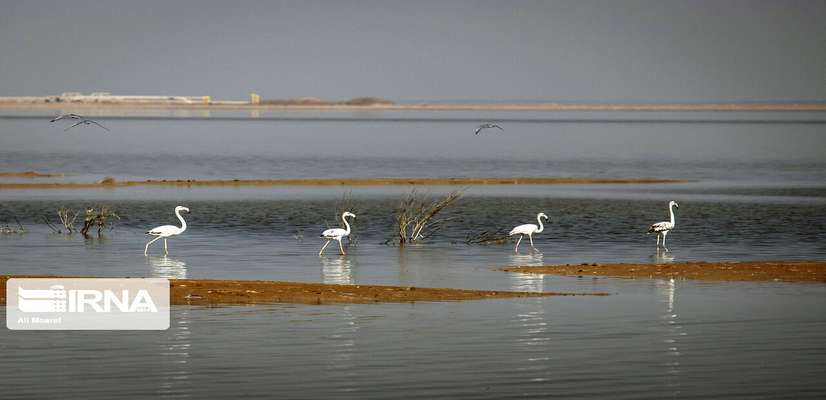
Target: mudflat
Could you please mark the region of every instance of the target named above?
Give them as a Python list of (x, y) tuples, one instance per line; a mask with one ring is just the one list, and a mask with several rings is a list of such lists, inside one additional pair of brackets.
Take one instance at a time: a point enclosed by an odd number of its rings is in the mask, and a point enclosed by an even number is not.
[[(606, 296), (608, 293), (574, 293), (497, 291), (374, 285), (345, 285), (275, 281), (245, 280), (174, 279), (170, 281), (170, 302), (174, 305), (220, 305), (282, 303), (311, 304), (374, 303), (395, 303), (494, 299), (560, 296)], [(56, 278), (52, 276), (0, 276), (0, 305), (6, 305), (6, 281), (11, 278)]]
[(679, 262), (663, 264), (648, 264), (626, 263), (602, 264), (558, 265), (501, 268), (500, 271), (522, 273), (551, 274), (570, 276), (595, 276), (638, 279), (687, 279), (709, 281), (775, 281), (798, 282), (819, 282), (826, 283), (826, 261), (756, 261), (734, 262), (698, 262)]

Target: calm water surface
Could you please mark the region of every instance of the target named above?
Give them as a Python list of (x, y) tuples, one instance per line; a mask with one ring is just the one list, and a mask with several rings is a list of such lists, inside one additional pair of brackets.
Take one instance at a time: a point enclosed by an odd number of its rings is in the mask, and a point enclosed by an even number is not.
[[(446, 119), (348, 116), (326, 121), (305, 116), (247, 120), (102, 119), (115, 129), (109, 137), (86, 129), (68, 136), (37, 118), (0, 118), (0, 170), (30, 170), (67, 173), (66, 181), (118, 178), (453, 176), (589, 176), (686, 178), (693, 182), (678, 185), (469, 187), (463, 200), (443, 214), (452, 220), (427, 243), (402, 249), (384, 243), (392, 236), (393, 210), (410, 188), (124, 188), (104, 190), (0, 191), (0, 225), (19, 219), (28, 233), (0, 236), (0, 273), (117, 276), (259, 279), (516, 290), (610, 292), (610, 297), (495, 300), (477, 302), (318, 306), (286, 305), (211, 308), (175, 307), (168, 332), (0, 332), (0, 398), (224, 397), (355, 398), (500, 398), (561, 396), (587, 398), (824, 398), (826, 361), (826, 287), (820, 284), (667, 282), (505, 274), (494, 269), (502, 266), (615, 261), (665, 262), (691, 260), (826, 259), (826, 196), (823, 124), (807, 122), (570, 122), (545, 120), (532, 115), (496, 115), (507, 122), (505, 134), (475, 137), (465, 129), (479, 114), (454, 113)], [(51, 233), (41, 219), (61, 206), (79, 208), (106, 203), (123, 217), (114, 229), (92, 239)], [(466, 245), (471, 235), (534, 221), (540, 210), (552, 216), (549, 226), (535, 239), (539, 252), (514, 254), (512, 245)], [(318, 232), (336, 224), (335, 208), (345, 194), (350, 197), (357, 216), (349, 256), (340, 258), (332, 248), (320, 259)], [(146, 228), (176, 222), (171, 209), (179, 203), (191, 207), (188, 232), (170, 241), (170, 256), (162, 257), (162, 245), (151, 249), (151, 258), (142, 256)], [(669, 253), (655, 252), (654, 237), (644, 235), (648, 224), (668, 218), (666, 201), (678, 200), (677, 229), (668, 237)], [(421, 188), (435, 196), (452, 188)]]

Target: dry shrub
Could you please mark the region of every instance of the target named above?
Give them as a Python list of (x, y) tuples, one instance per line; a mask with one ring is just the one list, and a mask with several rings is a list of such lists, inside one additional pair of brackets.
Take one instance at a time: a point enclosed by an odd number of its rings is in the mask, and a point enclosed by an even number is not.
[(72, 233), (74, 230), (74, 223), (76, 219), (78, 214), (74, 211), (66, 208), (62, 206), (57, 212), (60, 221), (67, 230), (68, 233)]
[(432, 200), (430, 195), (418, 193), (414, 188), (406, 198), (402, 200), (397, 211), (396, 217), (397, 221), (397, 236), (399, 245), (410, 243), (425, 239), (431, 236), (440, 229), (450, 219), (434, 219), (443, 210), (456, 202), (462, 196), (463, 192), (459, 190), (448, 193), (444, 198), (437, 200)]
[(84, 226), (80, 232), (86, 237), (88, 237), (88, 231), (97, 226), (97, 233), (99, 237), (103, 228), (112, 229), (114, 224), (113, 220), (120, 220), (119, 215), (107, 207), (105, 206), (99, 206), (97, 207), (87, 208), (85, 212)]

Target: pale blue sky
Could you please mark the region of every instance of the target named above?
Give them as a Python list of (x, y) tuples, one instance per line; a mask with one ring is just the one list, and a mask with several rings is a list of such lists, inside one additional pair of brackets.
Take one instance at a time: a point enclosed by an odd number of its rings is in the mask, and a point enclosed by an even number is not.
[(217, 98), (245, 98), (252, 90), (268, 98), (311, 96), (337, 98), (376, 96), (399, 100), (444, 100), (451, 99), (605, 101), (826, 100), (826, 2), (822, 1), (398, 1), (4, 1), (0, 2), (0, 95), (41, 95), (72, 91), (107, 91), (132, 94), (210, 95)]

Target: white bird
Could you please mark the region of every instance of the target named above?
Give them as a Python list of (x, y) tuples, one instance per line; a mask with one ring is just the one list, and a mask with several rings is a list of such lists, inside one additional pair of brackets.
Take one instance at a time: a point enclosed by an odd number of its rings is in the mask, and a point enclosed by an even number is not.
[(502, 127), (496, 124), (488, 123), (486, 123), (484, 124), (479, 125), (475, 131), (475, 134), (478, 135), (480, 131), (484, 129), (499, 128), (497, 129), (504, 130)]
[(656, 223), (651, 225), (647, 233), (657, 233), (657, 246), (659, 249), (660, 243), (660, 236), (662, 236), (662, 247), (667, 251), (665, 244), (667, 234), (675, 227), (675, 223), (674, 208), (679, 208), (678, 204), (674, 201), (670, 201), (669, 203), (670, 221), (665, 221)]
[(526, 224), (520, 225), (512, 229), (509, 233), (510, 237), (516, 234), (521, 234), (516, 244), (515, 252), (518, 253), (518, 247), (524, 235), (528, 235), (532, 249), (536, 250), (533, 244), (532, 239), (532, 234), (537, 233), (541, 233), (544, 229), (542, 222), (542, 218), (548, 219), (547, 215), (543, 213), (538, 213), (537, 218), (539, 225), (533, 224)]
[(350, 234), (351, 228), (346, 218), (351, 217), (355, 218), (357, 216), (350, 212), (344, 212), (341, 217), (346, 229), (336, 228), (328, 229), (323, 232), (320, 237), (328, 240), (326, 242), (319, 252), (320, 257), (327, 246), (333, 240), (337, 240), (339, 244), (342, 255), (346, 254), (343, 248), (342, 243), (342, 239)]
[(168, 251), (167, 238), (173, 236), (179, 235), (187, 229), (187, 225), (180, 213), (182, 212), (189, 213), (190, 211), (187, 207), (177, 206), (174, 211), (176, 216), (181, 222), (182, 226), (180, 227), (172, 225), (165, 225), (154, 228), (146, 232), (147, 235), (158, 236), (150, 241), (146, 245), (144, 254), (147, 255), (148, 247), (154, 242), (162, 238), (164, 239), (164, 250), (166, 255), (168, 255)]
[(89, 125), (94, 124), (102, 128), (107, 131), (111, 131), (110, 130), (99, 123), (93, 120), (89, 119), (83, 119), (63, 130), (67, 131), (79, 125)]
[(73, 113), (69, 113), (67, 114), (62, 114), (52, 119), (50, 122), (55, 122), (64, 119), (85, 119), (85, 117)]

